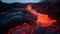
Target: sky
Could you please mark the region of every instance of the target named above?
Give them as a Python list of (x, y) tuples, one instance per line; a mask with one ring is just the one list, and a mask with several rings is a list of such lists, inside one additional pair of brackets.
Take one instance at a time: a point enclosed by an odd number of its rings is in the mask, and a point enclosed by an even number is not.
[(37, 3), (42, 0), (0, 0), (6, 3), (11, 3), (16, 2), (27, 3)]

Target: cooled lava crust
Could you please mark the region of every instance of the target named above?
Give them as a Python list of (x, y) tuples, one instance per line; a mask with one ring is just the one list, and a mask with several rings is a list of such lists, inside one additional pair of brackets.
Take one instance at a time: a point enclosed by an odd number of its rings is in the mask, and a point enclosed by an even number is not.
[(16, 26), (21, 25), (25, 22), (29, 24), (30, 25), (31, 25), (35, 24), (36, 16), (33, 15), (26, 11), (25, 8), (15, 8), (11, 10), (10, 10), (7, 12), (5, 12), (5, 16), (1, 18), (1, 22), (0, 20), (1, 24), (0, 23), (1, 27), (0, 29), (2, 30), (0, 30), (2, 34), (3, 31), (3, 34), (7, 33), (10, 29), (16, 27)]
[[(3, 6), (3, 7), (1, 7), (1, 13), (0, 14), (1, 18), (0, 18), (0, 32), (1, 34), (8, 34), (8, 33), (12, 28), (15, 28), (16, 26), (19, 26), (22, 25), (23, 23), (28, 23), (29, 25), (33, 25), (34, 26), (35, 25), (35, 21), (37, 17), (32, 14), (26, 10), (26, 8), (25, 8), (26, 6), (23, 5), (23, 6), (19, 7), (18, 6), (20, 6), (20, 5), (13, 5), (13, 4), (10, 4), (10, 5), (8, 4), (8, 8), (6, 8), (7, 7), (7, 5), (4, 5), (4, 3), (2, 3), (0, 6)], [(60, 15), (59, 7), (56, 6), (60, 6), (57, 2), (55, 7), (55, 9), (51, 9), (51, 6), (48, 9), (46, 13), (45, 12), (41, 12), (42, 13), (48, 14), (50, 18), (57, 19), (57, 23), (53, 24), (56, 25), (58, 27), (57, 29), (59, 28), (59, 25), (60, 23), (59, 22), (60, 22), (60, 19), (59, 18), (60, 16), (59, 15)], [(52, 27), (45, 27), (47, 30), (43, 30), (43, 28), (37, 27), (37, 28), (35, 28), (34, 32), (33, 32), (33, 34), (39, 34), (39, 32), (43, 34), (49, 34), (50, 33), (50, 34), (60, 34), (60, 33), (58, 33), (60, 30), (56, 30), (55, 32), (52, 32), (49, 30), (49, 28), (55, 28), (55, 26)], [(33, 5), (33, 7), (35, 7), (34, 9), (36, 9), (37, 11), (40, 11), (40, 10), (37, 10), (41, 8), (37, 8), (37, 7), (40, 7), (37, 4), (36, 7)], [(15, 6), (17, 6), (17, 7), (15, 8)], [(52, 12), (52, 10), (54, 11)], [(12, 7), (14, 7), (12, 8)], [(55, 10), (56, 9), (56, 11)], [(52, 16), (52, 15), (54, 15)], [(43, 3), (44, 4), (44, 3)], [(3, 5), (2, 4), (3, 4)], [(5, 6), (5, 7), (4, 7)], [(24, 6), (24, 7), (23, 6)], [(10, 8), (11, 7), (11, 8)], [(22, 7), (23, 7), (23, 8)], [(43, 7), (44, 8), (44, 7)], [(51, 9), (51, 10), (50, 9)], [(57, 10), (58, 10), (58, 11)], [(55, 11), (55, 12), (54, 12)], [(58, 24), (58, 25), (57, 24)], [(40, 31), (41, 30), (41, 31)], [(42, 32), (41, 32), (42, 31)], [(43, 32), (44, 31), (44, 32)]]

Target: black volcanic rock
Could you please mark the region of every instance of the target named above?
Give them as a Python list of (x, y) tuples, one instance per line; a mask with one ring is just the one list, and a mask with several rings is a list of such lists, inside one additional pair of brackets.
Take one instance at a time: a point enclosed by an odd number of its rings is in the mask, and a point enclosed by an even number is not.
[[(34, 25), (35, 23), (36, 18), (34, 17), (37, 17), (31, 14), (27, 11), (26, 12), (25, 8), (15, 8), (13, 9), (12, 9), (6, 12), (3, 12), (6, 14), (1, 18), (0, 19), (1, 19), (0, 22), (0, 29), (2, 30), (0, 30), (3, 34), (3, 32), (5, 33), (9, 32), (7, 31), (10, 30), (10, 29), (15, 27), (19, 25), (21, 25), (25, 22), (29, 24), (30, 25)], [(6, 32), (4, 32), (5, 30)]]

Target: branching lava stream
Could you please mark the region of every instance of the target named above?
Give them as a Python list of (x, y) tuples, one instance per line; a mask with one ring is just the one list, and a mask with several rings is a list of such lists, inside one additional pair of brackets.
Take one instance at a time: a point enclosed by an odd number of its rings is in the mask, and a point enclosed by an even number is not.
[[(39, 27), (39, 26), (44, 27), (50, 26), (51, 25), (55, 22), (57, 21), (55, 20), (53, 20), (49, 18), (47, 14), (38, 13), (35, 9), (32, 8), (32, 4), (28, 4), (30, 5), (27, 5), (26, 10), (35, 16), (37, 16), (37, 20), (35, 21), (37, 25), (38, 26), (33, 26), (33, 27), (30, 25), (26, 23), (25, 22), (22, 26), (18, 26), (10, 30), (8, 33), (9, 34), (13, 31), (16, 30), (16, 31), (11, 34), (15, 34), (19, 32), (19, 34), (33, 34), (34, 30), (35, 29)], [(40, 33), (40, 32), (39, 31), (39, 33)]]
[(32, 9), (32, 5), (30, 4), (29, 4), (26, 9), (28, 10), (26, 11), (28, 11), (34, 15), (37, 16), (37, 21), (36, 19), (37, 26), (39, 22), (40, 24), (40, 26), (45, 27), (50, 26), (48, 25), (53, 25), (51, 24), (57, 21), (55, 20), (53, 20), (48, 17), (48, 15), (40, 13), (39, 14), (36, 10)]

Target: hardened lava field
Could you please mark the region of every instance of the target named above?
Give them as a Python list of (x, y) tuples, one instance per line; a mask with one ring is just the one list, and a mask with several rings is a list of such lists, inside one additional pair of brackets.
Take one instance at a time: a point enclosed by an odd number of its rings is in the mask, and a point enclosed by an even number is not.
[(45, 3), (47, 2), (37, 3), (27, 3), (29, 4), (23, 3), (6, 3), (0, 2), (0, 10), (1, 8), (0, 13), (0, 17), (1, 15), (0, 20), (0, 33), (3, 34), (60, 34), (60, 28), (59, 30), (60, 26), (59, 27), (60, 23), (60, 15), (59, 17), (60, 14), (60, 10), (59, 12), (60, 6), (58, 3), (60, 3), (60, 2), (54, 2), (50, 3), (52, 2)]

